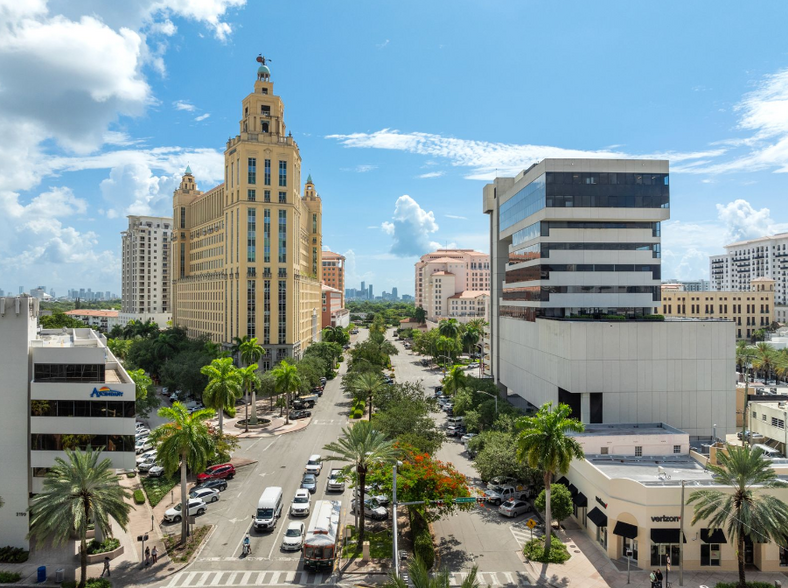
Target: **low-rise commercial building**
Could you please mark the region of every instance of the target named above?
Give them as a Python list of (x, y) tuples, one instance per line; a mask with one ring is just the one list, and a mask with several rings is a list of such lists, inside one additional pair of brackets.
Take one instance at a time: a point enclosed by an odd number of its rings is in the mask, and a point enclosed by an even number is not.
[(446, 315), (447, 318), (455, 318), (458, 322), (465, 323), (477, 319), (482, 319), (487, 322), (489, 318), (488, 313), (490, 296), (488, 291), (463, 291), (448, 298), (448, 311)]
[(764, 444), (777, 450), (784, 456), (788, 455), (788, 430), (785, 425), (788, 420), (788, 402), (782, 399), (774, 402), (756, 402), (748, 403), (748, 427), (750, 431), (764, 435)]
[(490, 292), (490, 256), (484, 253), (467, 249), (441, 249), (424, 255), (415, 265), (415, 306), (424, 308), (430, 321), (436, 321), (446, 317), (449, 312), (448, 299), (456, 294), (468, 291)]
[(65, 314), (75, 319), (80, 320), (85, 323), (88, 327), (107, 333), (115, 326), (125, 326), (129, 321), (121, 319), (117, 310), (103, 310), (81, 309), (66, 311)]
[(0, 544), (27, 548), (29, 495), (42, 491), (44, 477), (57, 457), (65, 457), (64, 449), (102, 448), (114, 468), (131, 469), (135, 468), (135, 384), (108, 348), (106, 337), (90, 329), (68, 329), (36, 330), (38, 303), (35, 299), (23, 298), (0, 298), (0, 373), (3, 379), (2, 395), (3, 401), (0, 417), (0, 442), (3, 474), (0, 478), (0, 494), (6, 504), (0, 510)]
[(342, 292), (323, 283), (322, 288), (322, 309), (321, 318), (322, 328), (330, 327), (347, 327), (349, 324), (349, 311), (343, 307), (343, 297)]
[(668, 317), (726, 319), (735, 322), (736, 339), (749, 339), (756, 330), (768, 327), (775, 321), (775, 280), (762, 277), (751, 281), (750, 292), (738, 291), (685, 291), (677, 284), (663, 284), (661, 288), (661, 306), (660, 313)]
[[(632, 424), (587, 426), (584, 433), (574, 435), (584, 449), (586, 459), (573, 461), (567, 474), (558, 482), (566, 484), (573, 496), (574, 518), (602, 547), (610, 559), (625, 561), (627, 549), (632, 551), (632, 564), (644, 569), (659, 567), (664, 570), (669, 556), (672, 566), (671, 576), (678, 571), (679, 545), (683, 546), (683, 561), (685, 570), (706, 570), (735, 571), (737, 567), (736, 546), (724, 529), (713, 529), (703, 519), (692, 525), (693, 505), (686, 505), (681, 520), (682, 480), (685, 484), (685, 501), (696, 490), (711, 487), (729, 493), (730, 487), (718, 486), (705, 466), (707, 458), (691, 450), (687, 433), (661, 423)], [(762, 571), (784, 571), (788, 566), (788, 550), (764, 539), (760, 541), (747, 538), (745, 542), (745, 563)], [(774, 465), (781, 479), (788, 475), (788, 460), (775, 460)], [(783, 500), (788, 500), (788, 488), (768, 491)]]

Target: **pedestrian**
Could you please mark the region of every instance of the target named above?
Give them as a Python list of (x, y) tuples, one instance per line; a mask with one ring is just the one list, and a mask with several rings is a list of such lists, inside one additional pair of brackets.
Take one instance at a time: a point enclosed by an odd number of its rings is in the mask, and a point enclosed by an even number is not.
[(150, 562), (150, 548), (148, 545), (145, 550), (145, 566), (146, 568), (149, 564)]
[(654, 570), (652, 570), (649, 576), (649, 577), (651, 584), (651, 588), (656, 588), (656, 574)]
[(156, 545), (154, 546), (151, 553), (152, 557), (152, 563), (155, 564), (157, 563), (158, 554)]
[(105, 572), (109, 578), (111, 576), (110, 569), (110, 558), (107, 556), (105, 556), (104, 561), (104, 565), (103, 570), (100, 577), (103, 577)]
[(663, 576), (661, 569), (658, 568), (656, 571), (656, 577), (658, 588), (662, 588), (662, 584)]

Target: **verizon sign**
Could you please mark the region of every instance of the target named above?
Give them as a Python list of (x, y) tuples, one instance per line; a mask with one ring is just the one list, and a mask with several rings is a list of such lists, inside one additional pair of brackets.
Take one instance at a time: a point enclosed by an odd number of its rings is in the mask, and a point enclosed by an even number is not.
[(651, 518), (652, 522), (676, 522), (680, 521), (681, 516), (672, 516), (663, 515), (659, 516), (652, 516)]

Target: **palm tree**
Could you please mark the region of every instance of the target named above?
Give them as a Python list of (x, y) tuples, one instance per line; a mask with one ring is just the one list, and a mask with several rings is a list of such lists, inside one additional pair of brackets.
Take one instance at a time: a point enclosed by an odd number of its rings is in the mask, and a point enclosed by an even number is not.
[(438, 329), (439, 329), (439, 333), (443, 336), (456, 339), (460, 332), (460, 325), (457, 320), (452, 318), (453, 319), (445, 319), (440, 321)]
[(369, 421), (372, 417), (372, 406), (373, 396), (381, 391), (385, 386), (379, 374), (373, 371), (368, 371), (360, 374), (356, 377), (352, 379), (351, 386), (351, 391), (357, 395), (363, 395), (367, 398)]
[(210, 365), (201, 367), (201, 373), (210, 379), (203, 393), (203, 400), (206, 406), (215, 409), (219, 416), (219, 431), (223, 434), (223, 417), (224, 409), (234, 407), (236, 401), (242, 394), (242, 384), (241, 377), (234, 365), (232, 358), (219, 358), (213, 360)]
[(552, 534), (551, 529), (552, 520), (551, 505), (551, 485), (555, 474), (565, 474), (568, 470), (572, 459), (584, 459), (584, 452), (578, 441), (565, 433), (584, 431), (584, 425), (576, 419), (570, 418), (571, 408), (565, 404), (561, 404), (553, 411), (552, 402), (543, 405), (533, 417), (522, 417), (515, 421), (520, 432), (517, 439), (517, 458), (533, 469), (539, 469), (543, 472), (545, 491), (545, 554), (550, 552)]
[(762, 372), (763, 375), (767, 380), (775, 368), (778, 360), (776, 351), (772, 346), (764, 342), (758, 342), (754, 349), (755, 356), (752, 362), (754, 368)]
[[(257, 338), (252, 337), (245, 340), (239, 345), (239, 350), (242, 361), (248, 366), (255, 364), (255, 370), (260, 359), (264, 356), (266, 352), (263, 347), (259, 344)], [(256, 397), (255, 392), (256, 388), (253, 384), (253, 380), (247, 378), (245, 382), (245, 387), (248, 401), (248, 397), (251, 391), (253, 411), (252, 412), (251, 423), (257, 425)]]
[(301, 380), (296, 366), (282, 361), (272, 372), (276, 382), (276, 387), (280, 394), (285, 393), (285, 406), (286, 424), (289, 424), (290, 394), (298, 391), (301, 384)]
[(345, 329), (339, 326), (326, 326), (322, 332), (322, 340), (328, 342), (334, 342), (343, 345), (349, 342), (350, 337), (349, 336)]
[(718, 465), (709, 464), (707, 468), (711, 471), (717, 484), (731, 487), (732, 492), (713, 489), (704, 489), (692, 491), (687, 504), (695, 503), (692, 524), (705, 519), (711, 529), (726, 528), (727, 535), (736, 542), (739, 578), (738, 587), (746, 588), (744, 553), (745, 537), (758, 541), (771, 541), (786, 546), (785, 523), (788, 519), (788, 505), (770, 494), (758, 494), (756, 490), (761, 490), (788, 487), (786, 483), (778, 479), (776, 474), (760, 448), (753, 449), (748, 446), (736, 446), (728, 445), (725, 452), (718, 452)]
[[(253, 363), (250, 365), (236, 370), (241, 380), (241, 386), (248, 391), (251, 389), (253, 397), (252, 424), (257, 424), (257, 413), (256, 400), (254, 393), (259, 381), (259, 377), (256, 372), (259, 364)], [(249, 404), (246, 404), (246, 424), (245, 431), (248, 432), (248, 427), (250, 420), (248, 410), (249, 412)]]
[(46, 475), (42, 492), (32, 498), (30, 507), (31, 523), (29, 537), (36, 539), (39, 546), (51, 538), (54, 545), (64, 545), (75, 530), (80, 540), (81, 588), (86, 584), (87, 564), (87, 536), (88, 526), (91, 521), (102, 535), (111, 536), (111, 519), (115, 520), (125, 532), (132, 506), (123, 499), (131, 498), (131, 493), (120, 485), (109, 458), (99, 461), (102, 451), (90, 449), (84, 451), (65, 450), (67, 461), (60, 457), (55, 458), (55, 464)]
[(247, 335), (242, 338), (238, 337), (233, 337), (232, 342), (230, 349), (231, 355), (235, 359), (237, 363), (240, 363), (240, 348), (242, 344), (251, 338)]
[[(401, 577), (397, 577), (392, 573), (389, 580), (383, 584), (383, 588), (448, 588), (451, 584), (451, 579), (448, 572), (445, 568), (432, 576), (420, 556), (416, 556), (409, 566), (410, 583)], [(473, 566), (458, 588), (479, 588), (482, 586), (477, 579), (478, 566)]]
[(457, 350), (457, 342), (456, 338), (446, 337), (448, 336), (441, 335), (436, 342), (436, 346), (438, 351), (442, 353), (447, 354), (451, 357), (453, 357), (453, 355)]
[[(163, 466), (166, 476), (171, 477), (180, 468), (181, 502), (181, 512), (186, 514), (188, 501), (187, 488), (187, 468), (195, 473), (204, 470), (214, 451), (214, 443), (206, 422), (216, 414), (213, 409), (203, 409), (190, 414), (182, 403), (174, 402), (172, 406), (159, 408), (158, 415), (170, 421), (154, 429), (150, 437), (152, 442), (157, 448), (157, 461)], [(181, 528), (181, 544), (185, 543), (188, 532), (188, 517), (183, 516)]]
[(467, 378), (462, 366), (455, 366), (450, 369), (448, 374), (443, 378), (443, 386), (448, 395), (453, 395), (466, 386)]
[(419, 306), (415, 309), (414, 318), (418, 324), (426, 324), (427, 313), (425, 309)]
[(398, 453), (393, 443), (382, 433), (374, 429), (371, 421), (360, 421), (349, 428), (344, 428), (341, 436), (337, 441), (326, 444), (323, 449), (335, 454), (325, 459), (349, 463), (342, 469), (346, 475), (354, 468), (357, 475), (356, 483), (358, 496), (356, 504), (356, 511), (359, 515), (359, 535), (358, 546), (362, 545), (364, 540), (365, 519), (363, 510), (366, 476), (370, 465), (378, 463), (395, 463)]
[(468, 350), (469, 354), (471, 354), (475, 345), (476, 345), (481, 337), (481, 333), (475, 326), (467, 325), (461, 337), (463, 348)]

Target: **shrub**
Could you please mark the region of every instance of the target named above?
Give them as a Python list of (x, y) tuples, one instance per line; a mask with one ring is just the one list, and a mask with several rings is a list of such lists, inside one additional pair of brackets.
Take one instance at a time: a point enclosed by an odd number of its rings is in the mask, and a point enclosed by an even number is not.
[(21, 578), (21, 574), (16, 572), (8, 572), (0, 571), (0, 583), (13, 583), (18, 582)]
[(157, 478), (146, 477), (142, 477), (141, 481), (149, 502), (152, 507), (155, 507), (178, 482), (177, 479), (162, 476)]
[(0, 548), (0, 563), (21, 563), (26, 562), (29, 556), (29, 552), (21, 548), (9, 546)]
[(61, 588), (76, 588), (77, 584), (76, 581), (68, 580), (66, 580), (61, 583)]
[(111, 588), (112, 585), (110, 580), (106, 578), (91, 578), (86, 581), (86, 588)]
[(135, 478), (137, 474), (135, 471), (128, 471), (126, 472), (127, 478)]
[(527, 542), (523, 550), (524, 555), (529, 559), (533, 561), (537, 561), (543, 563), (563, 563), (569, 559), (570, 555), (567, 549), (554, 533), (549, 554), (545, 554), (544, 549), (544, 537), (536, 538)]
[(136, 489), (135, 491), (134, 489), (133, 497), (136, 504), (144, 504), (145, 502), (145, 497), (143, 491), (140, 489)]
[(88, 554), (91, 555), (104, 553), (112, 551), (116, 549), (120, 546), (120, 542), (118, 538), (110, 537), (101, 542), (94, 539), (87, 545)]

